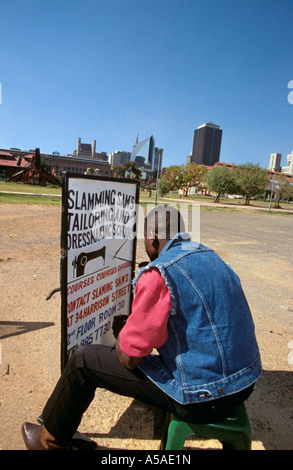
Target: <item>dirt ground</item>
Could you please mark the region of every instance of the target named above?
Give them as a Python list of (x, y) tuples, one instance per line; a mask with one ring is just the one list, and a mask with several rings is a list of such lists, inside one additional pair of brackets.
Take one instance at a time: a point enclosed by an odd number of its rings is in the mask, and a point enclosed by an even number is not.
[[(36, 421), (59, 376), (60, 368), (60, 294), (55, 294), (49, 301), (45, 300), (47, 293), (59, 286), (60, 227), (61, 211), (60, 206), (0, 204), (0, 277), (1, 299), (0, 338), (0, 450), (24, 450), (20, 429), (24, 421)], [(288, 356), (290, 352), (289, 344), (293, 339), (293, 269), (292, 216), (258, 213), (254, 211), (214, 211), (202, 210), (201, 215), (201, 242), (213, 248), (225, 261), (230, 263), (240, 277), (252, 311), (262, 358), (264, 372), (247, 404), (253, 435), (253, 450), (288, 450), (293, 448), (293, 381), (292, 374), (293, 366)], [(157, 450), (159, 446), (158, 422), (160, 416), (156, 411), (128, 398), (116, 396), (104, 390), (98, 390), (94, 400), (84, 417), (80, 426), (80, 431), (91, 437), (104, 449), (136, 449)], [(187, 448), (219, 448), (216, 441), (188, 441)], [(143, 244), (138, 241), (137, 261), (146, 260)]]

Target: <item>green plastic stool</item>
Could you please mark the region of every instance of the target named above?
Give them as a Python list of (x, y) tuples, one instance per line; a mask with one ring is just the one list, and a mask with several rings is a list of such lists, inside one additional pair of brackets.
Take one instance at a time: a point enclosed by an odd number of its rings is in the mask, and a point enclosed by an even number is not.
[(249, 420), (244, 402), (235, 409), (234, 414), (230, 417), (219, 423), (207, 424), (196, 424), (188, 423), (179, 419), (175, 418), (173, 414), (169, 413), (167, 414), (161, 442), (161, 450), (179, 450), (183, 449), (184, 443), (188, 436), (194, 435), (205, 438), (217, 440), (221, 442), (224, 450), (251, 450), (251, 429)]

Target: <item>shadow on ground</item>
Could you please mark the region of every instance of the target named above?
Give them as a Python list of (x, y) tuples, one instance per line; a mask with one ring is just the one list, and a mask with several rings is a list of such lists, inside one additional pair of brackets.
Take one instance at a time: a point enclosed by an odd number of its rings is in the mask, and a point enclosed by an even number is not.
[(0, 321), (0, 339), (8, 338), (9, 337), (18, 335), (33, 331), (41, 329), (56, 325), (52, 322), (32, 322), (10, 321)]

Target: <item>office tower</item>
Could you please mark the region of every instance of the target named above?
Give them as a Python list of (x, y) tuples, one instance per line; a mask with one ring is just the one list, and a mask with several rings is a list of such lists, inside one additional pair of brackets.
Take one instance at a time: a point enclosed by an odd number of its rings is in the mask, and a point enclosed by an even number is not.
[(133, 161), (137, 162), (139, 166), (146, 165), (151, 167), (151, 169), (154, 169), (155, 159), (155, 141), (153, 136), (151, 135), (150, 137), (139, 142), (137, 141), (135, 145), (134, 144), (133, 149), (131, 157), (131, 161)]
[(194, 132), (194, 136), (193, 149), (191, 157), (191, 162), (198, 164), (202, 164), (208, 166), (212, 166), (219, 161), (220, 157), (220, 153), (222, 136), (222, 131), (219, 126), (209, 122), (198, 127)]

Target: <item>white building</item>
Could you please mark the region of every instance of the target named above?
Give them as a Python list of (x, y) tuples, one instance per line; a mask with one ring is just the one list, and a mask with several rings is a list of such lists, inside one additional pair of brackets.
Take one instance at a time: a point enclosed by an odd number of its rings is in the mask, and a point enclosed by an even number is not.
[(281, 166), (281, 154), (277, 153), (274, 153), (270, 155), (270, 161), (269, 165), (268, 170), (276, 172), (280, 172), (293, 175), (293, 150), (290, 155), (289, 153), (287, 156), (287, 166)]
[(119, 166), (123, 165), (125, 163), (130, 161), (131, 159), (131, 152), (122, 151), (116, 150), (116, 151), (109, 154), (109, 163), (111, 166), (111, 168), (118, 165)]
[(271, 171), (280, 172), (281, 170), (281, 154), (277, 153), (272, 153), (270, 156), (270, 161), (268, 169)]
[(293, 175), (293, 149), (290, 155), (289, 153), (287, 156), (287, 166), (285, 167), (281, 167), (281, 171), (284, 173), (290, 174)]

